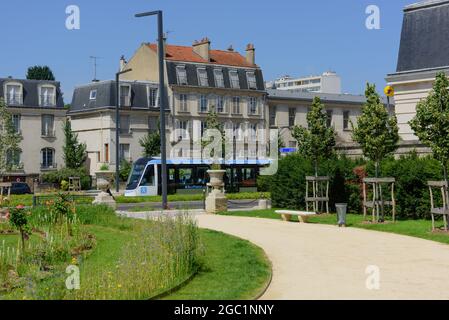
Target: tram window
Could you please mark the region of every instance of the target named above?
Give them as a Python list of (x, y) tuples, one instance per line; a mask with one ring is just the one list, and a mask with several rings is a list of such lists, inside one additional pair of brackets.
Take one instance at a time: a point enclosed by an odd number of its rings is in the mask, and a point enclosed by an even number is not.
[(204, 167), (201, 167), (197, 169), (197, 179), (196, 183), (202, 185), (206, 183), (207, 173), (208, 168)]
[(151, 166), (148, 166), (142, 179), (140, 186), (154, 186), (154, 166), (150, 165)]
[(179, 178), (180, 184), (188, 185), (186, 184), (192, 184), (192, 169), (180, 169), (179, 172)]
[(170, 183), (174, 183), (175, 181), (175, 169), (169, 169), (169, 176), (168, 178)]

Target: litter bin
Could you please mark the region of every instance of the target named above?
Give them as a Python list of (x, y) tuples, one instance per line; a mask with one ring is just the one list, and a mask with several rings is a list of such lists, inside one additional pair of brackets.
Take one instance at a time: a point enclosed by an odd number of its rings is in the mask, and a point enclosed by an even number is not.
[(339, 204), (335, 204), (338, 218), (338, 223), (339, 227), (346, 226), (346, 222), (347, 206), (349, 206), (345, 203), (341, 203)]

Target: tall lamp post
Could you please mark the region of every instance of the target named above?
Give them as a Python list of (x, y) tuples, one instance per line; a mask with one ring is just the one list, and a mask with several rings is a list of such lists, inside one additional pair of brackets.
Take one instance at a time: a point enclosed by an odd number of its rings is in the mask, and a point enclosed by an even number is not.
[(120, 71), (116, 73), (116, 192), (119, 193), (120, 185), (119, 163), (120, 158), (119, 151), (120, 143), (119, 145), (120, 137), (120, 107), (121, 103), (120, 98), (121, 100), (120, 91), (120, 77), (121, 75), (126, 73), (132, 71), (132, 69), (128, 69), (126, 70)]
[(167, 190), (167, 170), (166, 147), (166, 134), (165, 111), (166, 108), (164, 70), (164, 50), (163, 27), (163, 14), (161, 10), (149, 12), (140, 13), (135, 15), (137, 18), (150, 16), (157, 15), (158, 21), (158, 49), (159, 71), (159, 85), (160, 109), (161, 151), (161, 163), (162, 197), (162, 205), (163, 209), (168, 209)]

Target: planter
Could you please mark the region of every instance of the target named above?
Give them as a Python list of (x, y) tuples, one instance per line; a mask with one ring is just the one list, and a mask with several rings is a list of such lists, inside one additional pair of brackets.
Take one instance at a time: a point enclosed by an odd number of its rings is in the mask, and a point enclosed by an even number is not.
[(97, 189), (103, 191), (107, 191), (112, 185), (115, 173), (112, 171), (98, 171), (96, 172), (95, 172), (97, 184)]
[(223, 185), (223, 177), (226, 172), (225, 170), (208, 170), (207, 173), (209, 174), (210, 178), (210, 185), (213, 187), (219, 187)]

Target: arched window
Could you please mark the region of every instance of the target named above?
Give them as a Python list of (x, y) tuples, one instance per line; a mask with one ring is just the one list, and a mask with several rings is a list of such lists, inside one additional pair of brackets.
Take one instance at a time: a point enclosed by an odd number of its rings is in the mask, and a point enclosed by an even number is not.
[(55, 161), (54, 163), (55, 154), (55, 150), (51, 148), (45, 148), (41, 150), (41, 158), (42, 162), (41, 163), (41, 167), (44, 169), (55, 168), (56, 166)]

